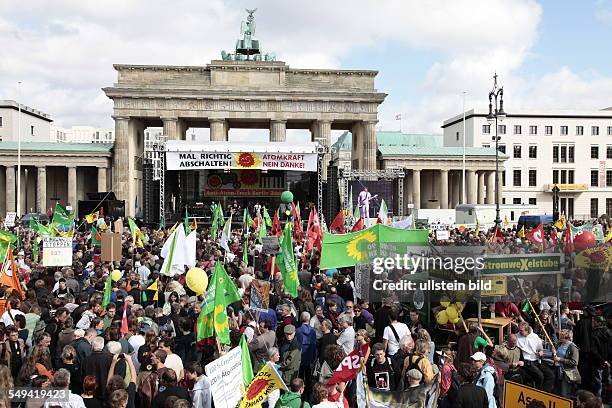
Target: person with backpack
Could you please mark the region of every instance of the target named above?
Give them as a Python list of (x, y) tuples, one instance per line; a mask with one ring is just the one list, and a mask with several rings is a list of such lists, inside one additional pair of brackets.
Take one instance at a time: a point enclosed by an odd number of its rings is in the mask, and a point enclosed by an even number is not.
[(455, 404), (451, 407), (458, 408), (488, 408), (489, 404), (487, 394), (485, 390), (474, 383), (476, 375), (474, 368), (470, 363), (464, 363), (459, 366), (458, 371), (461, 382), (461, 384), (457, 391), (456, 399), (452, 402)]
[(421, 382), (427, 385), (432, 385), (434, 378), (434, 373), (432, 365), (427, 356), (429, 349), (429, 343), (419, 338), (415, 344), (415, 351), (406, 357), (402, 371), (402, 377), (407, 385), (406, 374), (410, 369), (417, 369), (423, 375)]
[(366, 372), (368, 385), (371, 388), (376, 388), (381, 390), (396, 391), (396, 378), (391, 361), (391, 357), (386, 357), (384, 347), (380, 342), (373, 345), (373, 356), (367, 364)]
[(399, 317), (399, 314), (397, 310), (392, 310), (390, 314), (390, 318), (391, 322), (384, 330), (383, 335), (383, 346), (386, 351), (388, 356), (392, 357), (397, 353), (400, 347), (400, 339), (407, 335), (411, 334), (410, 330), (407, 325), (398, 321)]
[(498, 408), (495, 393), (497, 385), (495, 369), (486, 363), (487, 358), (485, 354), (481, 352), (476, 352), (471, 357), (475, 371), (478, 371), (478, 376), (475, 381), (476, 385), (484, 389), (487, 395), (488, 403), (488, 408)]

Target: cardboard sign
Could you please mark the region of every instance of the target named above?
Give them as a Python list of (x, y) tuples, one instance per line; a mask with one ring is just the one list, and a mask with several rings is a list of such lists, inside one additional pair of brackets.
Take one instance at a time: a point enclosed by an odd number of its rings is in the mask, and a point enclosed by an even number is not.
[(281, 252), (280, 251), (280, 246), (279, 241), (277, 236), (267, 236), (262, 238), (262, 245), (263, 243), (262, 252), (266, 255), (276, 255)]
[(436, 230), (436, 240), (440, 241), (441, 240), (448, 240), (450, 239), (450, 235), (448, 230)]
[(120, 218), (115, 221), (114, 222), (113, 231), (116, 233), (122, 234), (123, 232), (123, 222), (121, 218)]
[(267, 312), (269, 307), (270, 281), (258, 280), (257, 279), (252, 281), (251, 285), (250, 308), (253, 310), (258, 311)]
[(117, 233), (102, 233), (101, 236), (101, 259), (103, 262), (112, 261), (119, 261), (122, 259), (121, 234)]
[(5, 227), (13, 227), (15, 226), (16, 216), (16, 212), (7, 212), (5, 217), (4, 224)]
[(240, 347), (235, 347), (222, 356), (205, 366), (205, 372), (210, 381), (210, 387), (215, 407), (222, 408), (235, 408), (238, 404), (244, 391), (242, 372), (242, 355)]
[(504, 381), (504, 408), (519, 408), (526, 407), (529, 402), (533, 400), (538, 400), (544, 403), (545, 407), (558, 408), (572, 408), (572, 400), (560, 397), (556, 395), (545, 392), (516, 383), (509, 381)]
[(483, 282), (491, 281), (491, 290), (481, 290), (481, 296), (486, 297), (503, 296), (507, 295), (507, 276), (501, 275), (493, 275), (489, 276), (484, 276), (481, 278)]
[(50, 266), (72, 266), (72, 256), (73, 252), (72, 247), (72, 238), (58, 237), (48, 237), (43, 239), (43, 264), (45, 267)]

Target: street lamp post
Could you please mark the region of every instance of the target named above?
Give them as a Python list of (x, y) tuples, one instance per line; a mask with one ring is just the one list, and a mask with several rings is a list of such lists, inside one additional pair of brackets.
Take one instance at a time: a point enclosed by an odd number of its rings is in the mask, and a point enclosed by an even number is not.
[[(506, 114), (503, 108), (503, 87), (498, 87), (497, 80), (497, 75), (495, 72), (494, 79), (494, 85), (492, 90), (489, 94), (489, 113), (487, 117), (488, 124), (495, 124), (495, 135), (493, 139), (495, 142), (495, 194), (496, 214), (495, 223), (497, 228), (501, 224), (500, 211), (499, 167), (499, 148), (498, 121), (501, 122), (506, 118)], [(499, 103), (499, 109), (498, 106), (498, 101)]]

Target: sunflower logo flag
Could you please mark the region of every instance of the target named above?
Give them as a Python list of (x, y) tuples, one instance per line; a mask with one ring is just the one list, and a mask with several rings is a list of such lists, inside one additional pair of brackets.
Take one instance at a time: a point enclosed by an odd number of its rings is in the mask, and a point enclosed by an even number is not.
[(246, 408), (261, 407), (262, 403), (266, 400), (271, 393), (277, 389), (288, 391), (287, 387), (276, 368), (275, 368), (271, 362), (267, 362), (255, 376), (245, 391), (245, 393), (240, 403), (239, 408)]
[(298, 287), (299, 285), (297, 271), (293, 247), (291, 223), (286, 223), (280, 242), (280, 252), (276, 257), (276, 264), (281, 272), (284, 284), (284, 291), (289, 294), (295, 299), (298, 295)]
[(381, 251), (384, 246), (386, 252), (399, 253), (406, 250), (407, 246), (427, 246), (429, 230), (400, 229), (381, 224), (377, 224), (369, 228), (357, 232), (345, 234), (334, 234), (324, 233), (321, 255), (320, 269), (328, 269), (353, 266), (370, 262), (373, 257), (386, 256)]

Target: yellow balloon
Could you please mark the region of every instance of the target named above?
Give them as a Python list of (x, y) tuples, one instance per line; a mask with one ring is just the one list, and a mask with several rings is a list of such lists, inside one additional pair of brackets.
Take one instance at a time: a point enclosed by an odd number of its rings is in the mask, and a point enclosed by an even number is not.
[(116, 282), (120, 280), (122, 276), (122, 275), (121, 271), (117, 270), (113, 270), (111, 273), (111, 277), (112, 281)]
[(442, 297), (440, 301), (441, 306), (443, 306), (445, 308), (449, 307), (450, 303), (449, 299), (446, 297)]
[(456, 308), (452, 305), (445, 310), (448, 317), (448, 319), (452, 321), (453, 319), (458, 318), (458, 313)]
[(438, 324), (442, 325), (447, 324), (449, 319), (445, 310), (442, 310), (437, 314), (436, 319)]
[(459, 322), (460, 321), (459, 317), (457, 317), (453, 319), (449, 319), (449, 322), (453, 324), (455, 324)]
[(187, 272), (186, 277), (186, 283), (189, 288), (198, 295), (202, 294), (206, 290), (208, 283), (208, 277), (206, 273), (203, 269), (197, 267), (193, 267)]

